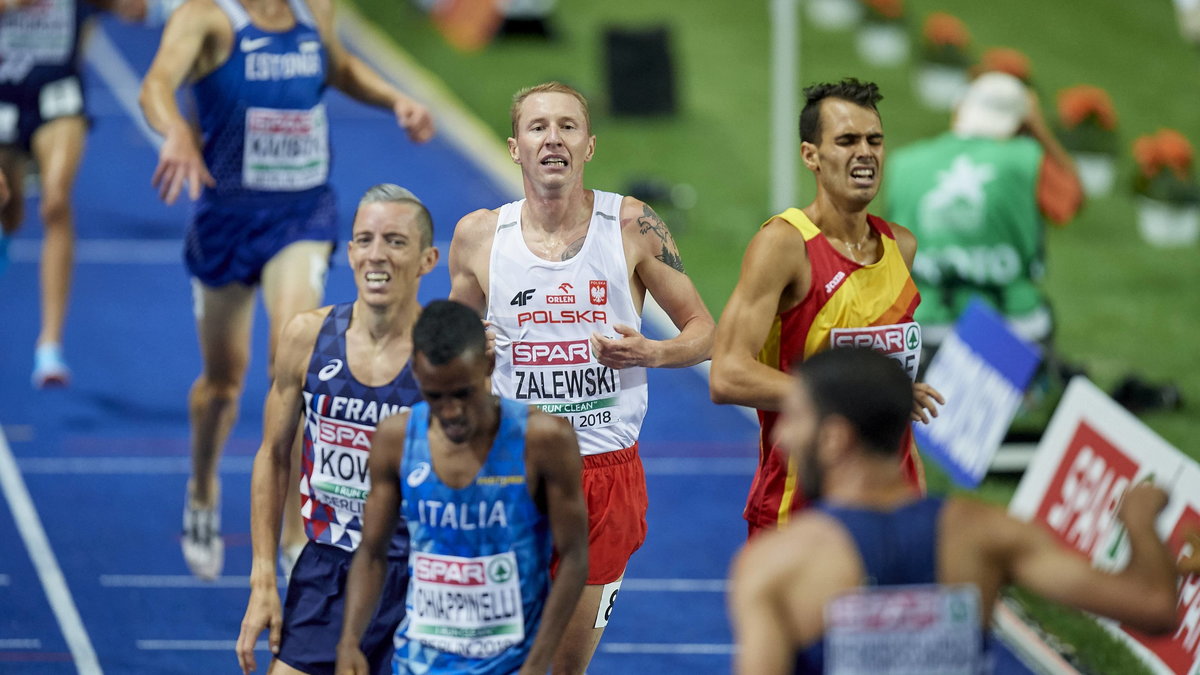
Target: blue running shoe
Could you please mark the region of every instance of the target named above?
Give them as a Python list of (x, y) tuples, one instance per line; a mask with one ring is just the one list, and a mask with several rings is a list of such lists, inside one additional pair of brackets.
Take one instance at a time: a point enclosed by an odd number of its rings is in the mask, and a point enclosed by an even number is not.
[(61, 346), (56, 343), (48, 343), (38, 347), (35, 352), (35, 365), (32, 377), (33, 387), (40, 389), (55, 387), (64, 387), (69, 384), (71, 375), (70, 371), (62, 357)]
[(9, 261), (8, 249), (9, 245), (9, 237), (2, 233), (0, 233), (0, 277), (2, 277), (7, 268)]

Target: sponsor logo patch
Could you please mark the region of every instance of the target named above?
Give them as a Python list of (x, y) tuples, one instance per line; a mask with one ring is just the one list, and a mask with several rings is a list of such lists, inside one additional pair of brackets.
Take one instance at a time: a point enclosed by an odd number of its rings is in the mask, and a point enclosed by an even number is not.
[(831, 280), (825, 284), (824, 288), (826, 294), (831, 294), (844, 279), (846, 276), (844, 271), (838, 271), (836, 275)]
[(576, 296), (572, 293), (573, 287), (569, 282), (563, 282), (557, 287), (562, 294), (552, 295), (548, 294), (546, 297), (547, 304), (574, 304), (576, 301)]
[(591, 280), (589, 283), (589, 298), (592, 305), (603, 305), (607, 303), (607, 280)]
[(545, 342), (513, 342), (512, 347), (512, 357), (515, 365), (536, 366), (575, 365), (589, 363), (591, 359), (590, 345), (586, 339), (575, 341)]
[(429, 475), (431, 471), (431, 467), (429, 463), (425, 462), (420, 462), (409, 474), (406, 479), (406, 483), (411, 487), (417, 487), (423, 483)]
[(537, 289), (527, 289), (517, 293), (510, 302), (510, 305), (515, 306), (525, 306), (532, 298), (536, 290)]
[(327, 381), (331, 379), (339, 373), (343, 366), (343, 361), (339, 359), (333, 359), (318, 371), (318, 379), (321, 381)]

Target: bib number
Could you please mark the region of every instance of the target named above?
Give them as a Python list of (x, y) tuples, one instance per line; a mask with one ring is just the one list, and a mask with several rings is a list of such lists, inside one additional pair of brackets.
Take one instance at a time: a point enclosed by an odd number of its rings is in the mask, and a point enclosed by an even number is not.
[(516, 557), (513, 552), (477, 557), (462, 557), (413, 552), (410, 558), (410, 585), (408, 597), (408, 623), (405, 636), (440, 650), (472, 658), (489, 658), (524, 640), (525, 634), (520, 578)]
[(840, 675), (894, 675), (916, 673), (935, 675), (974, 675), (978, 673), (982, 657), (982, 635), (979, 591), (973, 586), (953, 586), (922, 585), (864, 589), (834, 598), (825, 608), (825, 672)]
[(588, 340), (551, 342), (517, 341), (508, 347), (513, 363), (513, 388), (511, 397), (537, 406), (548, 413), (569, 419), (576, 430), (608, 427), (620, 422), (619, 394), (621, 390), (620, 371), (602, 365), (594, 361)]
[(350, 516), (361, 516), (370, 485), (367, 463), (373, 429), (339, 420), (316, 416), (316, 433), (313, 439), (313, 467), (309, 481), (312, 493), (320, 502)]
[(246, 111), (243, 162), (243, 186), (250, 189), (270, 191), (298, 191), (320, 186), (326, 182), (329, 168), (328, 128), (324, 105), (320, 104), (310, 110), (281, 110), (250, 107)]
[(73, 48), (75, 37), (75, 20), (72, 0), (48, 0), (24, 8), (6, 11), (0, 18), (0, 61), (6, 62), (13, 59), (20, 59), (29, 65), (48, 64), (53, 65), (65, 63)]

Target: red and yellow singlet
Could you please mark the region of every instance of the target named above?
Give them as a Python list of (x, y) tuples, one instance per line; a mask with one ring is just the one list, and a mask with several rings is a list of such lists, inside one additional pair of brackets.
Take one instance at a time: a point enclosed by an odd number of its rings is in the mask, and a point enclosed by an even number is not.
[[(839, 330), (883, 326), (895, 327), (900, 334), (906, 324), (913, 324), (913, 314), (920, 301), (920, 296), (898, 247), (893, 231), (887, 222), (875, 216), (868, 216), (868, 225), (881, 235), (882, 255), (876, 263), (863, 265), (850, 260), (837, 251), (820, 230), (800, 209), (791, 208), (776, 217), (789, 222), (804, 236), (811, 269), (811, 286), (799, 304), (777, 316), (758, 358), (760, 362), (785, 372), (794, 364), (830, 347)], [(785, 523), (791, 513), (805, 507), (807, 500), (801, 491), (796, 463), (775, 450), (769, 438), (779, 413), (759, 410), (760, 438), (759, 461), (744, 513), (752, 531)], [(923, 478), (915, 448), (909, 436), (899, 452), (906, 474), (914, 485), (923, 490)]]

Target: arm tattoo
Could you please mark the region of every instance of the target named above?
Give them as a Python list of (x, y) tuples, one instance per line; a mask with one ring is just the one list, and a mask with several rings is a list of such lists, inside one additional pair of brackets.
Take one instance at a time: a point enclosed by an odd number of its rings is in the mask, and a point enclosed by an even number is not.
[(686, 274), (678, 249), (672, 237), (665, 224), (649, 205), (644, 205), (644, 213), (638, 220), (640, 234), (652, 233), (662, 241), (662, 252), (656, 258), (677, 271)]
[(586, 239), (586, 235), (579, 238), (567, 246), (563, 252), (560, 259), (562, 261), (566, 261), (576, 256), (582, 248)]

